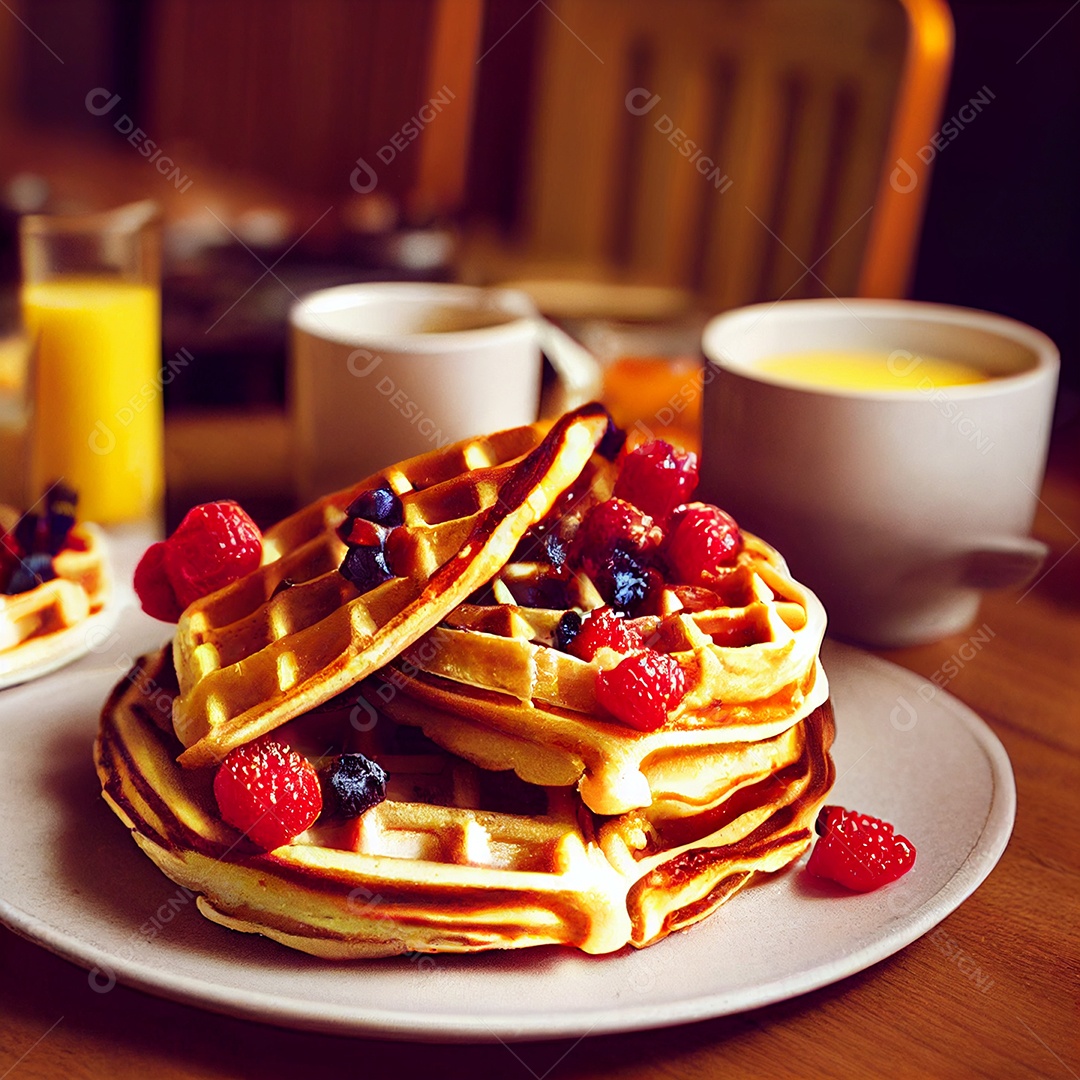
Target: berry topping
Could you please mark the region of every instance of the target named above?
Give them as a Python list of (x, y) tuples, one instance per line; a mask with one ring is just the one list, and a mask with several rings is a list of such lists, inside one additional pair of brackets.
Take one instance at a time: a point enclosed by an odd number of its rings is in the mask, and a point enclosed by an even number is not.
[(222, 819), (245, 833), (254, 843), (266, 850), (272, 850), (286, 843), (312, 825), (322, 810), (322, 797), (318, 775), (306, 758), (279, 741), (266, 738), (233, 749), (221, 763), (213, 782), (214, 793)]
[(612, 498), (592, 507), (583, 520), (575, 539), (580, 546), (581, 560), (586, 567), (598, 565), (607, 560), (617, 544), (634, 553), (647, 553), (657, 548), (663, 539), (663, 532), (650, 516), (628, 502), (617, 498)]
[(391, 527), (403, 524), (403, 508), (399, 498), (390, 488), (377, 488), (361, 492), (347, 508), (346, 513), (349, 518), (361, 518), (371, 522)]
[(600, 578), (601, 591), (618, 611), (629, 611), (642, 603), (652, 590), (654, 584), (660, 581), (659, 574), (643, 564), (640, 558), (621, 546), (617, 546), (613, 552), (607, 568)]
[(675, 581), (692, 585), (707, 585), (718, 580), (722, 568), (734, 565), (743, 543), (737, 524), (728, 514), (712, 505), (699, 502), (679, 507), (672, 515), (666, 553)]
[(10, 596), (30, 591), (45, 582), (53, 579), (57, 576), (53, 567), (52, 556), (44, 552), (35, 552), (27, 555), (13, 568), (4, 591)]
[(650, 561), (662, 542), (665, 535), (651, 517), (624, 500), (613, 498), (593, 507), (584, 518), (575, 538), (577, 560), (609, 603), (622, 610), (627, 610), (642, 600), (650, 588), (652, 579), (647, 571)]
[(182, 612), (182, 608), (166, 575), (163, 563), (166, 547), (166, 542), (157, 542), (149, 547), (137, 565), (134, 576), (134, 588), (144, 611), (153, 617), (168, 622), (177, 622)]
[(631, 627), (611, 608), (605, 607), (590, 612), (580, 623), (580, 630), (565, 650), (582, 660), (591, 661), (599, 648), (606, 647), (625, 654), (644, 649), (644, 643), (637, 631)]
[(339, 534), (347, 544), (371, 547), (381, 547), (384, 541), (386, 529), (364, 518), (356, 518), (348, 521), (341, 529)]
[(663, 440), (652, 440), (641, 445), (626, 457), (614, 489), (615, 496), (631, 503), (659, 522), (664, 523), (676, 507), (688, 501), (698, 484), (698, 461), (694, 453), (677, 449)]
[(237, 580), (258, 568), (262, 558), (262, 538), (259, 529), (239, 505), (230, 500), (199, 505), (189, 511), (173, 534), (166, 541), (152, 545), (144, 554), (135, 571), (135, 589), (144, 610), (149, 614), (165, 621), (177, 621), (181, 612), (192, 602)]
[(677, 661), (669, 655), (647, 649), (623, 659), (615, 668), (598, 672), (596, 689), (598, 702), (618, 720), (641, 731), (652, 731), (663, 725), (669, 712), (679, 704), (686, 692), (685, 676)]
[(354, 545), (349, 547), (339, 571), (362, 592), (366, 592), (394, 576), (388, 566), (383, 549), (377, 546), (366, 546)]
[(545, 555), (553, 568), (560, 572), (567, 559), (569, 547), (569, 541), (556, 532), (545, 533), (543, 543)]
[(362, 592), (366, 592), (394, 576), (388, 565), (385, 548), (395, 529), (403, 523), (403, 508), (400, 499), (388, 486), (361, 492), (348, 507), (346, 519), (338, 529), (338, 534), (347, 546), (347, 551), (338, 571)]
[(601, 456), (610, 461), (614, 461), (622, 450), (626, 440), (626, 433), (616, 425), (613, 419), (609, 416), (607, 427), (597, 447), (597, 451)]
[(561, 618), (555, 630), (554, 638), (556, 647), (563, 651), (569, 651), (570, 646), (580, 631), (582, 624), (581, 616), (576, 611), (566, 611)]
[(164, 567), (179, 601), (185, 607), (195, 600), (237, 580), (258, 568), (262, 557), (262, 540), (260, 530), (236, 502), (223, 501), (204, 504), (189, 511), (166, 544)]
[(344, 754), (334, 758), (320, 773), (323, 794), (324, 816), (344, 819), (357, 817), (386, 798), (387, 774), (380, 766), (363, 755), (357, 754)]
[(78, 497), (74, 489), (61, 482), (52, 485), (47, 492), (45, 498), (46, 510), (44, 516), (44, 530), (46, 534), (47, 551), (54, 555), (60, 552), (67, 543), (69, 534), (75, 523)]
[(44, 503), (44, 511), (40, 513), (28, 512), (22, 516), (14, 526), (14, 540), (22, 553), (45, 553), (54, 556), (66, 546), (70, 532), (75, 523), (77, 496), (74, 489), (58, 481), (47, 489), (39, 503)]
[(854, 891), (868, 892), (896, 880), (914, 866), (916, 854), (914, 846), (903, 836), (894, 834), (893, 826), (878, 819), (836, 806), (824, 806), (819, 813), (815, 827), (819, 837), (807, 865), (807, 871), (816, 876), (827, 878)]

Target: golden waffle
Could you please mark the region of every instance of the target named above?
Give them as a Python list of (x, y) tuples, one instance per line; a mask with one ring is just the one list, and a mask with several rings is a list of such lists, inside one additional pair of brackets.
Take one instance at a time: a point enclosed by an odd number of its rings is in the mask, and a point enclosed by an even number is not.
[[(834, 736), (833, 710), (827, 701), (783, 735), (783, 752), (772, 771), (761, 771), (761, 744), (729, 745), (718, 757), (718, 771), (728, 778), (720, 795), (707, 807), (689, 811), (682, 799), (659, 798), (649, 807), (612, 818), (598, 828), (598, 841), (609, 861), (631, 885), (626, 900), (632, 924), (631, 944), (641, 947), (704, 918), (751, 881), (756, 873), (778, 871), (800, 857), (813, 839), (815, 818), (836, 776), (829, 752)], [(798, 753), (783, 765), (793, 747)], [(746, 771), (734, 767), (741, 758)]]
[(70, 648), (81, 623), (104, 606), (108, 590), (104, 537), (93, 525), (79, 524), (72, 529), (66, 547), (52, 559), (57, 577), (26, 592), (10, 596), (0, 595), (0, 678), (45, 662)]
[[(604, 859), (570, 792), (529, 789), (541, 812), (533, 816), (476, 808), (481, 804), (479, 771), (433, 747), (399, 749), (392, 759), (378, 754), (392, 773), (388, 798), (350, 826), (311, 830), (273, 852), (262, 853), (218, 817), (211, 789), (212, 769), (184, 770), (174, 762), (179, 744), (161, 728), (162, 705), (176, 689), (170, 661), (164, 652), (142, 660), (114, 692), (103, 713), (95, 757), (106, 800), (130, 829), (142, 850), (172, 879), (199, 894), (202, 914), (229, 927), (258, 932), (306, 952), (333, 958), (389, 955), (413, 951), (463, 951), (567, 943), (594, 953), (621, 948), (630, 934), (622, 880)], [(374, 728), (388, 742), (387, 721)]]
[[(546, 436), (537, 425), (464, 441), (386, 469), (351, 488), (320, 499), (265, 533), (264, 564), (258, 571), (191, 605), (181, 618), (173, 647), (180, 688), (174, 711), (175, 732), (186, 748), (181, 763), (193, 767), (220, 760), (228, 752), (329, 699), (390, 660), (487, 580), (509, 559), (524, 534), (578, 478), (607, 428), (608, 416), (601, 406), (591, 404), (561, 418)], [(402, 500), (405, 524), (394, 531), (391, 563), (398, 576), (362, 594), (337, 571), (347, 549), (335, 533), (349, 504), (361, 491), (387, 484)]]
[[(828, 684), (817, 657), (825, 626), (825, 614), (816, 596), (789, 577), (780, 555), (748, 533), (737, 562), (715, 590), (666, 587), (659, 603), (666, 615), (644, 617), (633, 622), (655, 650), (675, 655), (687, 676), (688, 693), (660, 729), (643, 733), (605, 716), (595, 697), (597, 671), (621, 658), (603, 649), (591, 663), (551, 647), (561, 610), (528, 607), (513, 600), (537, 592), (541, 567), (511, 563), (495, 579), (492, 605), (464, 605), (397, 659), (384, 676), (400, 694), (383, 691), (385, 712), (404, 723), (417, 723), (438, 744), (488, 769), (512, 768), (526, 781), (545, 784), (576, 784), (587, 807), (601, 814), (616, 814), (648, 805), (658, 796), (676, 797), (699, 809), (715, 795), (716, 770), (705, 765), (710, 756), (723, 756), (728, 744), (776, 740), (827, 700)], [(603, 602), (587, 580), (571, 598), (578, 608), (597, 607)], [(410, 707), (409, 697), (425, 708)]]
[[(211, 769), (181, 769), (174, 760), (178, 747), (169, 722), (170, 699), (177, 691), (170, 656), (164, 651), (141, 660), (113, 692), (104, 710), (94, 755), (105, 798), (149, 857), (173, 880), (199, 894), (198, 906), (206, 917), (234, 929), (261, 933), (293, 948), (328, 958), (372, 957), (410, 952), (459, 952), (549, 944), (573, 945), (593, 954), (613, 951), (629, 943), (641, 947), (704, 917), (761, 871), (777, 870), (799, 856), (811, 840), (813, 820), (831, 781), (832, 712), (825, 704), (796, 726), (779, 755), (788, 764), (763, 780), (755, 751), (731, 745), (730, 784), (715, 804), (692, 815), (660, 798), (649, 809), (603, 820), (589, 813), (571, 788), (547, 789), (525, 784), (506, 773), (485, 773), (440, 750), (413, 730), (361, 710), (356, 724), (357, 697), (345, 696), (287, 726), (280, 734), (312, 758), (343, 745), (370, 754), (390, 771), (387, 800), (350, 823), (314, 827), (275, 851), (263, 853), (221, 821), (214, 806)], [(361, 688), (377, 697), (373, 683)]]

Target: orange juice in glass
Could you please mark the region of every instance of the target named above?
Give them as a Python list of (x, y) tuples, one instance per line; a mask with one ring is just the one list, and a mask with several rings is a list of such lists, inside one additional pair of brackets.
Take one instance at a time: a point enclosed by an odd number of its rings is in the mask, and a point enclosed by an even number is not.
[(23, 509), (28, 504), (29, 438), (31, 427), (31, 397), (29, 384), (32, 372), (29, 341), (20, 327), (8, 326), (0, 330), (0, 503)]
[(24, 217), (19, 226), (23, 270), (22, 307), (25, 329), (35, 349), (35, 402), (31, 485), (34, 492), (61, 478), (78, 491), (80, 518), (110, 524), (158, 516), (163, 494), (163, 414), (161, 389), (160, 272), (160, 225), (155, 204), (139, 203), (102, 214)]

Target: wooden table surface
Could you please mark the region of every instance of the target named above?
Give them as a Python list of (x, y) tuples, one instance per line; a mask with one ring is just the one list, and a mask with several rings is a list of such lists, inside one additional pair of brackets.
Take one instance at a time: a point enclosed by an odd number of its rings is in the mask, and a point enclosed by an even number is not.
[(763, 1077), (978, 1076), (1067, 1079), (1080, 1077), (1080, 835), (1075, 824), (1080, 802), (1080, 424), (1058, 432), (1035, 532), (1053, 547), (1047, 567), (1033, 590), (988, 596), (979, 618), (994, 634), (977, 652), (963, 648), (967, 635), (882, 655), (929, 678), (950, 661), (958, 669), (947, 690), (979, 712), (1002, 741), (1016, 771), (1018, 815), (1010, 846), (988, 880), (934, 931), (885, 961), (824, 989), (751, 1013), (667, 1029), (615, 1036), (512, 1045), (446, 1046), (384, 1042), (307, 1034), (226, 1018), (117, 986), (107, 994), (90, 991), (86, 972), (0, 929), (0, 1080), (40, 1077), (295, 1077), (315, 1070), (342, 1077), (535, 1077), (634, 1077), (759, 1076)]

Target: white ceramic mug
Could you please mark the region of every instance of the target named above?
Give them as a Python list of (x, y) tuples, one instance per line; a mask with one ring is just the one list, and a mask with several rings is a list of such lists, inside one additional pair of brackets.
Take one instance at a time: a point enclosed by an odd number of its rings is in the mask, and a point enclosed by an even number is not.
[(541, 348), (557, 366), (568, 404), (589, 393), (596, 366), (561, 331), (540, 319), (529, 297), (517, 291), (435, 283), (385, 283), (349, 284), (312, 293), (291, 310), (290, 399), (296, 494), (303, 501), (348, 485), (393, 462), (475, 435), (537, 420), (541, 385)]
[[(977, 311), (914, 302), (849, 299), (796, 301), (757, 305), (718, 316), (706, 326), (703, 341), (706, 363), (701, 491), (783, 552), (794, 574), (822, 596), (833, 633), (877, 646), (899, 646), (935, 640), (968, 627), (976, 616), (981, 590), (1029, 581), (1045, 558), (1046, 546), (1028, 537), (1044, 471), (1059, 365), (1058, 349), (1047, 336), (1012, 319)], [(931, 357), (968, 363), (992, 377), (963, 387), (870, 391), (816, 388), (784, 381), (754, 369), (764, 357), (819, 351), (868, 352), (904, 357), (904, 366)]]

